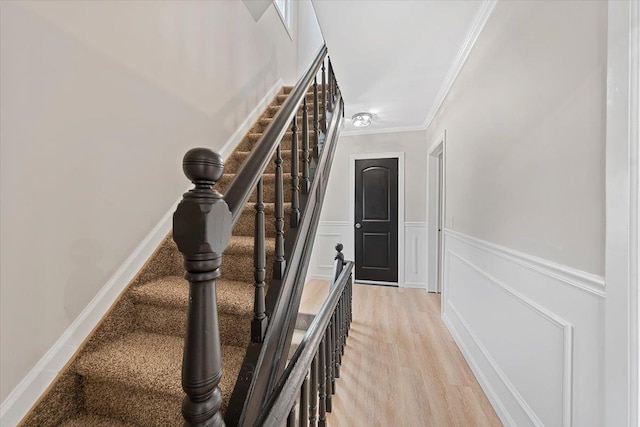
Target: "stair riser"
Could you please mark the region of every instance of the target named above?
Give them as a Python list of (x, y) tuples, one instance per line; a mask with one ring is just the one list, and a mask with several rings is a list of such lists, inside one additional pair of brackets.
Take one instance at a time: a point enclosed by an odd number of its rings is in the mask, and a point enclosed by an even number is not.
[[(268, 175), (264, 177), (263, 186), (263, 202), (268, 203), (275, 203), (275, 194), (274, 175)], [(284, 202), (287, 203), (291, 202), (292, 195), (290, 183), (291, 181), (290, 175), (283, 175), (283, 192)], [(225, 177), (214, 187), (223, 194), (226, 194), (226, 189), (230, 182), (230, 178)], [(255, 203), (257, 201), (255, 191), (253, 191), (249, 200), (249, 202)]]
[[(248, 154), (235, 154), (225, 163), (225, 173), (235, 173), (246, 159), (248, 156)], [(291, 152), (292, 151), (288, 150), (282, 153), (282, 162), (281, 166), (283, 170), (283, 173), (290, 173), (291, 169)], [(275, 161), (275, 155), (274, 155), (268, 165), (265, 171), (267, 173), (275, 173), (276, 166)], [(302, 155), (300, 150), (299, 155), (299, 169), (302, 165)]]
[[(251, 209), (245, 209), (233, 230), (233, 235), (244, 236), (253, 236), (255, 228), (255, 210)], [(276, 234), (275, 229), (275, 219), (271, 210), (267, 211), (265, 209), (265, 233), (266, 237), (275, 237)], [(284, 216), (284, 233), (288, 228), (289, 224), (290, 210), (286, 209)]]
[[(268, 126), (272, 121), (271, 119), (261, 119), (252, 126), (250, 133), (261, 133), (265, 131)], [(308, 123), (309, 127), (308, 128), (310, 132), (313, 130), (313, 115), (308, 118)], [(298, 130), (301, 134), (302, 128), (302, 122), (301, 118), (297, 122)], [(322, 118), (323, 117), (319, 117), (319, 122), (321, 122)], [(291, 130), (292, 124), (289, 125), (289, 130)], [(319, 127), (321, 127), (320, 123)]]
[[(162, 394), (155, 391), (137, 390), (117, 384), (104, 382), (85, 378), (84, 386), (85, 404), (88, 413), (116, 419), (144, 426), (158, 426), (175, 427), (183, 424), (181, 410), (183, 395)], [(180, 361), (176, 361), (176, 378), (180, 377)]]
[[(223, 277), (229, 280), (244, 282), (248, 284), (254, 283), (254, 263), (252, 253), (249, 257), (247, 254), (225, 254), (223, 257), (221, 269)], [(268, 254), (266, 258), (266, 270), (267, 276), (265, 282), (267, 283), (271, 282), (273, 260), (274, 258), (272, 254)]]
[[(186, 330), (187, 307), (162, 307), (143, 304), (137, 305), (137, 325), (139, 329), (147, 332), (184, 337)], [(250, 339), (250, 318), (224, 313), (219, 313), (220, 337), (222, 345), (246, 346)]]
[[(245, 137), (245, 138), (239, 145), (237, 150), (242, 151), (251, 151), (255, 145), (258, 139), (258, 135), (254, 134), (254, 135)], [(291, 141), (292, 133), (287, 131), (283, 137), (281, 144), (281, 150), (291, 150)], [(315, 136), (312, 126), (309, 129), (309, 139), (310, 149), (314, 146), (315, 142)], [(299, 129), (298, 134), (299, 150), (302, 146), (302, 131)]]
[[(269, 107), (266, 113), (261, 118), (273, 118), (280, 111), (281, 107), (280, 105), (274, 106)], [(313, 101), (307, 103), (307, 109), (308, 107), (307, 113), (309, 117), (313, 117), (314, 112), (313, 109)], [(322, 106), (322, 101), (320, 97), (319, 104), (319, 120), (322, 115), (323, 109)], [(302, 120), (303, 114), (303, 110), (300, 106), (297, 113), (298, 118)]]
[[(285, 102), (289, 95), (288, 94), (284, 95), (276, 95), (277, 105), (281, 105)], [(306, 96), (307, 96), (307, 101), (308, 103), (312, 103), (314, 98), (314, 96), (313, 92), (309, 93), (309, 91)], [(319, 85), (318, 89), (318, 93), (319, 99), (322, 99), (321, 90), (321, 86)]]

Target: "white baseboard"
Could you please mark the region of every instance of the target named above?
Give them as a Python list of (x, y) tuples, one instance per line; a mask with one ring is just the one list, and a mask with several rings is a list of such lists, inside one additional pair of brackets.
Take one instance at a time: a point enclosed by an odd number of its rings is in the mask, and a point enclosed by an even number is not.
[[(177, 200), (162, 217), (156, 225), (112, 276), (99, 292), (52, 346), (0, 405), (0, 425), (8, 427), (17, 425), (52, 383), (77, 352), (114, 303), (151, 256), (171, 229), (173, 214), (180, 200)], [(222, 157), (226, 159), (241, 141), (247, 132), (284, 84), (280, 78), (276, 83), (250, 113), (247, 118), (227, 141), (220, 150)]]

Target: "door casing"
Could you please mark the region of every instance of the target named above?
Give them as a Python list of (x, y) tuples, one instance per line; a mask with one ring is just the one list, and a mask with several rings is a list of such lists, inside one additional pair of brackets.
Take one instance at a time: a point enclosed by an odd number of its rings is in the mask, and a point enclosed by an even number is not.
[[(439, 292), (444, 294), (444, 273), (444, 231), (447, 225), (446, 208), (446, 132), (443, 132), (428, 149), (427, 162), (427, 276), (427, 291), (432, 292)], [(438, 217), (440, 217), (442, 229), (442, 245), (438, 246)], [(442, 166), (439, 168), (439, 159), (442, 155)], [(440, 282), (438, 284), (438, 271), (441, 271)]]
[(349, 205), (349, 219), (352, 230), (349, 234), (349, 244), (353, 254), (355, 251), (355, 241), (353, 229), (354, 225), (353, 220), (355, 216), (355, 164), (356, 160), (387, 158), (398, 158), (398, 282), (382, 282), (362, 281), (362, 283), (366, 283), (404, 287), (405, 273), (405, 238), (404, 234), (405, 222), (405, 171), (404, 152), (383, 152), (381, 153), (365, 153), (351, 154), (350, 159), (349, 174), (350, 180), (349, 184), (350, 188), (349, 192), (350, 196)]

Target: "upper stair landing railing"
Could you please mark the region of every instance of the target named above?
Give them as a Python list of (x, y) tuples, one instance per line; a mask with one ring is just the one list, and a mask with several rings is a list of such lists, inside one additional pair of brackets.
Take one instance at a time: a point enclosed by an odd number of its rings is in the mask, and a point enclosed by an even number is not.
[[(336, 391), (335, 379), (340, 377), (340, 367), (352, 319), (352, 277), (353, 261), (345, 262), (342, 252), (343, 245), (338, 243), (334, 266), (334, 273), (329, 295), (316, 315), (302, 341), (299, 345), (253, 427), (280, 427), (286, 422), (287, 427), (306, 426), (326, 425), (326, 414), (332, 410), (332, 396)], [(296, 413), (296, 400), (299, 396)]]
[[(246, 394), (239, 409), (233, 406), (233, 397), (227, 413), (231, 413), (232, 424), (237, 424), (235, 416), (256, 418), (268, 391), (272, 389), (284, 366), (280, 360), (264, 357), (283, 353), (285, 346), (289, 345), (293, 331), (292, 313), (297, 310), (310, 255), (310, 236), (314, 236), (344, 107), (334, 74), (330, 73), (328, 84), (325, 79), (325, 62), (328, 50), (323, 46), (307, 71), (294, 88), (230, 183), (224, 196), (213, 188), (224, 172), (224, 162), (220, 155), (204, 148), (193, 149), (184, 154), (183, 167), (186, 176), (194, 183), (194, 187), (185, 194), (174, 215), (174, 239), (184, 258), (185, 276), (189, 283), (189, 298), (181, 383), (186, 394), (182, 409), (185, 425), (224, 426), (221, 411), (222, 395), (218, 385), (222, 375), (221, 347), (215, 287), (222, 263), (222, 255), (228, 244), (232, 231), (252, 193), (256, 191), (256, 215), (254, 243), (255, 284), (254, 317), (251, 327), (251, 342), (233, 396)], [(275, 152), (275, 220), (276, 242), (273, 280), (267, 297), (265, 293), (265, 220), (262, 176)], [(283, 229), (283, 176), (280, 143), (290, 124), (292, 132), (291, 195), (291, 218), (286, 247)], [(307, 92), (313, 81), (313, 127), (315, 143), (311, 155), (309, 141)], [(303, 112), (302, 143), (302, 177), (300, 181), (297, 112), (301, 103)], [(322, 68), (322, 87), (318, 87), (316, 75)], [(247, 367), (255, 363), (249, 376)]]

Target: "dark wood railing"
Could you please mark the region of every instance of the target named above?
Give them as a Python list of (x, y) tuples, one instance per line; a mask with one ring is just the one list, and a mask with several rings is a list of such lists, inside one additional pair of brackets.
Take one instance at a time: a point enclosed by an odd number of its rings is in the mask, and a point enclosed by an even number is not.
[[(329, 295), (311, 324), (255, 423), (255, 427), (269, 426), (280, 427), (286, 420), (287, 426), (315, 426), (317, 420), (320, 426), (326, 425), (326, 413), (331, 411), (331, 395), (335, 393), (335, 379), (340, 377), (339, 369), (352, 319), (352, 277), (353, 261), (345, 262), (341, 251), (343, 246), (340, 244), (336, 246), (338, 252), (335, 258), (334, 269), (334, 277)], [(296, 425), (296, 398), (298, 411)]]
[[(312, 63), (265, 130), (223, 195), (213, 188), (224, 172), (223, 159), (215, 152), (202, 148), (188, 150), (183, 161), (184, 172), (194, 185), (184, 196), (174, 215), (174, 239), (183, 258), (190, 289), (182, 373), (182, 384), (186, 395), (182, 410), (186, 425), (224, 426), (220, 411), (222, 399), (218, 385), (222, 375), (221, 351), (215, 287), (222, 263), (222, 255), (228, 244), (232, 231), (252, 193), (256, 191), (254, 250), (254, 314), (251, 326), (251, 340), (224, 419), (231, 425), (252, 425), (272, 392), (284, 368), (299, 304), (328, 177), (343, 116), (343, 104), (332, 68), (329, 63), (329, 85), (325, 80), (325, 63), (328, 50), (323, 45)], [(274, 216), (276, 243), (273, 278), (266, 294), (265, 218), (262, 176), (275, 152), (275, 203)], [(282, 166), (281, 140), (289, 128), (293, 131), (291, 151), (291, 209), (289, 230), (284, 234), (284, 172)], [(310, 156), (307, 93), (313, 87), (313, 115), (314, 147)], [(303, 117), (302, 132), (302, 179), (300, 179), (297, 113), (301, 104)], [(319, 93), (316, 76), (322, 68), (321, 110), (318, 105)]]

